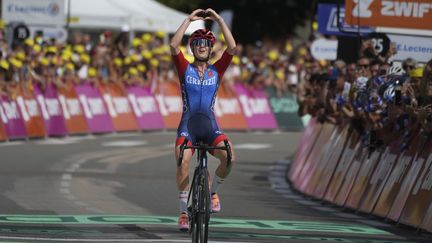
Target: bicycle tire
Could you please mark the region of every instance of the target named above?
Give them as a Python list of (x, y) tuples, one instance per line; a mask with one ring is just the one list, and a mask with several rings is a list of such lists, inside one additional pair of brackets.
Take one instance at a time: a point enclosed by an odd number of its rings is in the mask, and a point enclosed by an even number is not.
[(200, 208), (199, 209), (198, 220), (200, 240), (200, 243), (207, 243), (208, 239), (208, 227), (210, 216), (210, 198), (208, 180), (208, 175), (206, 171), (204, 171), (200, 178), (200, 182), (199, 191), (200, 189), (199, 198), (199, 204)]
[(192, 237), (192, 243), (199, 243), (200, 230), (198, 222), (199, 209), (198, 204), (199, 206), (199, 192), (200, 194), (199, 185), (199, 175), (196, 174), (197, 170), (196, 170), (194, 174), (190, 195), (192, 202), (191, 206), (190, 223), (190, 233)]

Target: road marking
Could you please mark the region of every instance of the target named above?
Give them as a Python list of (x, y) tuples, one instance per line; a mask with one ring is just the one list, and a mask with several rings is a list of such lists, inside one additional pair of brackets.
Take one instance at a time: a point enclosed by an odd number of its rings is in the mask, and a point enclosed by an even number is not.
[(332, 237), (315, 236), (293, 235), (289, 235), (283, 234), (285, 235), (267, 234), (247, 233), (215, 232), (210, 232), (210, 237), (229, 238), (240, 238), (263, 239), (279, 239), (294, 240), (298, 240), (306, 242), (314, 241), (333, 242), (338, 242), (361, 243), (412, 243), (408, 241), (396, 241), (392, 239), (390, 240), (385, 240), (363, 239), (359, 239), (348, 237), (350, 238)]
[(107, 147), (128, 147), (139, 146), (146, 145), (149, 143), (146, 141), (128, 140), (123, 140), (121, 141), (115, 141), (102, 143), (102, 146)]
[(7, 142), (2, 142), (1, 141), (0, 146), (12, 146), (21, 145), (25, 143), (26, 142), (18, 141), (5, 141)]
[[(89, 238), (90, 239), (80, 238), (66, 238), (68, 239), (62, 238), (58, 238), (36, 237), (22, 237), (4, 236), (0, 236), (0, 239), (11, 240), (17, 240), (46, 241), (67, 242), (161, 242), (170, 243), (168, 242), (176, 243), (191, 242), (190, 240), (160, 239), (111, 239), (113, 238), (105, 239), (100, 239), (102, 238), (97, 239)], [(222, 241), (207, 241), (210, 243), (228, 243), (230, 242)], [(247, 242), (235, 242), (238, 243), (249, 243)]]
[(49, 139), (42, 140), (35, 142), (35, 144), (42, 145), (62, 145), (73, 144), (79, 142), (80, 139), (74, 139), (68, 138), (70, 139), (65, 138), (63, 139), (59, 139), (47, 138)]
[(264, 149), (272, 147), (272, 145), (271, 144), (255, 143), (244, 143), (242, 144), (238, 144), (234, 145), (234, 149), (240, 149), (251, 150), (260, 149)]
[[(365, 235), (393, 235), (386, 231), (368, 226), (357, 224), (307, 221), (295, 221), (248, 219), (247, 220), (235, 219), (211, 218), (210, 223), (210, 227), (225, 228), (250, 229), (273, 230), (299, 231), (318, 232), (345, 233)], [(0, 215), (0, 223), (11, 224), (79, 224), (102, 225), (124, 224), (143, 225), (162, 225), (177, 226), (177, 217), (161, 216), (144, 216), (122, 215)]]

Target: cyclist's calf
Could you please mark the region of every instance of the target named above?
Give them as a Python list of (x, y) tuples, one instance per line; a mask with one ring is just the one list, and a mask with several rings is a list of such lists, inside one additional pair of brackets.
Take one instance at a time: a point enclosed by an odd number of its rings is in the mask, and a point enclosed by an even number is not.
[[(183, 155), (182, 162), (179, 166), (178, 164), (176, 173), (177, 181), (176, 179), (178, 188), (180, 191), (184, 191), (188, 189), (189, 179), (189, 166), (192, 155), (192, 151), (190, 150), (184, 150)], [(176, 161), (180, 160), (179, 159), (180, 153), (180, 146), (176, 146), (175, 151)]]
[[(231, 153), (230, 154), (231, 156), (230, 161), (228, 161), (229, 157), (227, 151), (221, 150), (215, 150), (213, 151), (213, 155), (220, 160), (220, 164), (217, 168), (215, 172), (218, 177), (224, 178), (228, 176), (235, 162), (235, 156), (234, 151), (232, 147), (232, 144), (229, 140), (229, 145), (231, 149)], [(220, 147), (225, 146), (224, 142), (223, 141), (219, 143), (215, 146)]]

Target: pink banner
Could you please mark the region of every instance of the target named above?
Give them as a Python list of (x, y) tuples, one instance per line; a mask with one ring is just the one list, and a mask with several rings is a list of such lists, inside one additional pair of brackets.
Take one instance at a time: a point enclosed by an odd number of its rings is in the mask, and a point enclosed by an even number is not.
[(59, 101), (56, 89), (54, 83), (48, 83), (43, 91), (37, 84), (33, 85), (33, 90), (37, 100), (43, 116), (45, 122), (45, 126), (46, 132), (48, 136), (63, 136), (67, 135), (67, 131), (63, 114), (63, 110)]
[(127, 88), (128, 96), (133, 111), (137, 119), (139, 127), (144, 130), (163, 129), (164, 125), (163, 119), (160, 113), (158, 108), (158, 104), (156, 100), (151, 93), (148, 88), (140, 87), (136, 86), (132, 86)]
[(254, 89), (250, 90), (240, 83), (236, 83), (234, 87), (237, 94), (242, 107), (243, 112), (246, 118), (248, 125), (250, 129), (274, 129), (278, 128), (277, 123), (270, 106), (266, 93), (263, 91)]
[(4, 125), (5, 130), (8, 138), (12, 139), (19, 138), (25, 138), (27, 135), (23, 119), (20, 111), (17, 102), (10, 99), (6, 96), (0, 96), (0, 117)]
[(79, 99), (82, 105), (87, 122), (91, 132), (94, 133), (99, 133), (110, 132), (114, 131), (113, 123), (98, 89), (90, 84), (87, 83), (75, 86), (76, 91)]

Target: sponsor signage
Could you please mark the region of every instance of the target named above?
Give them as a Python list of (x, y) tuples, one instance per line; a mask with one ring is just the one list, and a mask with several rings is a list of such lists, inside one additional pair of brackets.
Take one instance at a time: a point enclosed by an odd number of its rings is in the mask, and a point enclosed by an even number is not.
[(320, 3), (322, 4), (318, 4), (318, 15), (317, 17), (319, 25), (318, 31), (323, 34), (330, 35), (353, 35), (358, 33), (362, 35), (369, 33), (374, 30), (368, 27), (363, 27), (353, 26), (345, 23), (344, 19), (345, 17), (345, 9), (344, 5), (341, 5), (339, 10), (339, 25), (341, 29), (338, 26), (338, 17), (337, 19), (338, 5), (336, 4), (324, 4)]
[(388, 35), (391, 41), (396, 43), (397, 53), (392, 58), (392, 60), (402, 61), (408, 58), (413, 58), (419, 62), (427, 62), (431, 59), (432, 55), (432, 43), (431, 38), (413, 36), (397, 35)]
[(432, 30), (432, 2), (429, 0), (345, 0), (346, 9), (345, 20), (347, 24), (353, 25), (368, 26), (393, 27), (400, 28), (421, 29)]
[(316, 59), (321, 60), (321, 59), (328, 60), (336, 60), (337, 56), (337, 50), (338, 42), (337, 40), (317, 39), (312, 44), (310, 48), (312, 56)]
[(6, 23), (15, 22), (23, 22), (27, 24), (36, 25), (61, 26), (66, 24), (65, 4), (65, 0), (2, 0), (2, 17)]

